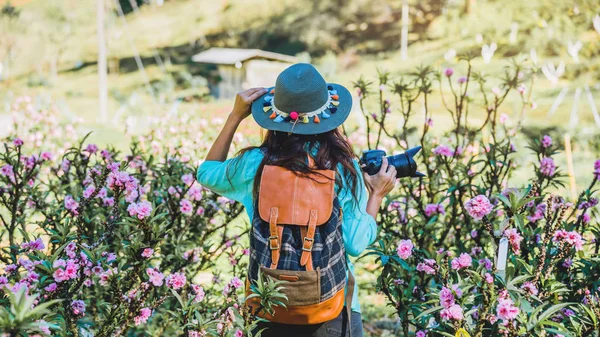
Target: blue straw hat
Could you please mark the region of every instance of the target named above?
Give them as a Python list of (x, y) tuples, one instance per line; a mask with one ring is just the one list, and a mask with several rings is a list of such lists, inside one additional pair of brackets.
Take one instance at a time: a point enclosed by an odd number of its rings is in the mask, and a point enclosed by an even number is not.
[(258, 124), (265, 129), (290, 133), (307, 135), (325, 133), (338, 127), (348, 118), (352, 105), (352, 98), (350, 92), (344, 87), (338, 84), (327, 83), (320, 74), (312, 65), (304, 63), (291, 65), (278, 76), (274, 87), (269, 88), (267, 93), (253, 102), (251, 110), (253, 117)]

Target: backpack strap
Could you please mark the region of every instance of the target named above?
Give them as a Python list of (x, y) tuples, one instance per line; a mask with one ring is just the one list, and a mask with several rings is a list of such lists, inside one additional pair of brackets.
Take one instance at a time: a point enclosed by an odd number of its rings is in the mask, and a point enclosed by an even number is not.
[(311, 210), (310, 215), (308, 227), (307, 229), (301, 227), (301, 234), (303, 238), (302, 253), (300, 262), (301, 266), (306, 266), (306, 270), (313, 270), (312, 262), (311, 253), (313, 246), (314, 241), (314, 237), (316, 229), (317, 216), (318, 214), (317, 210)]
[(271, 250), (272, 263), (270, 269), (276, 269), (279, 261), (280, 255), (281, 238), (283, 231), (283, 226), (277, 226), (278, 208), (273, 206), (270, 210), (269, 223), (269, 229), (270, 233), (269, 240), (269, 247)]
[[(348, 325), (344, 324), (344, 319), (342, 320), (342, 336), (347, 336), (352, 337), (352, 302), (354, 290), (355, 280), (351, 270), (347, 268), (348, 272), (348, 279), (347, 288), (345, 296), (345, 311), (343, 316), (346, 316), (347, 324)], [(343, 333), (346, 328), (347, 328), (348, 334)]]

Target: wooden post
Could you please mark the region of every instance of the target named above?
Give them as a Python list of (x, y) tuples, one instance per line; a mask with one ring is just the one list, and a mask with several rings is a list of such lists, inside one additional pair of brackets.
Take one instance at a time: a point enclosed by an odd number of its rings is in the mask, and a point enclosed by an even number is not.
[(408, 35), (409, 7), (408, 0), (403, 0), (402, 11), (402, 19), (401, 42), (401, 59), (406, 61), (408, 57), (407, 54)]
[(107, 117), (108, 98), (107, 81), (107, 56), (105, 36), (104, 17), (105, 11), (104, 0), (97, 0), (97, 29), (98, 51), (98, 60), (97, 64), (98, 66), (99, 100), (99, 114), (101, 121), (106, 121)]
[(577, 195), (576, 181), (575, 178), (573, 165), (573, 161), (571, 144), (570, 135), (566, 133), (564, 137), (565, 149), (565, 153), (566, 155), (568, 172), (570, 188), (571, 198), (574, 201), (576, 201)]

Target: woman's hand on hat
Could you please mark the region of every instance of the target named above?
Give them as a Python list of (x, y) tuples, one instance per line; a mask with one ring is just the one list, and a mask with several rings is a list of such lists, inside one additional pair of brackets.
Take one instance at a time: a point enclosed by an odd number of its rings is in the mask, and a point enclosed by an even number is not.
[(236, 96), (234, 106), (231, 113), (231, 116), (236, 118), (240, 121), (244, 119), (250, 115), (252, 102), (266, 93), (268, 89), (262, 88), (253, 88), (240, 92)]
[(370, 175), (364, 172), (363, 173), (365, 184), (370, 194), (371, 195), (376, 196), (382, 198), (392, 191), (395, 186), (396, 180), (396, 176), (397, 172), (395, 167), (388, 164), (388, 161), (386, 157), (383, 157), (382, 165), (378, 173), (373, 175)]

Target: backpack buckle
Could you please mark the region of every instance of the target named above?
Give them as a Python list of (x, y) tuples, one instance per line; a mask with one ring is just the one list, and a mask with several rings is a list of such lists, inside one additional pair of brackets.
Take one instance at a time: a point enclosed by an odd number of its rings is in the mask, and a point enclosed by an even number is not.
[[(312, 249), (314, 240), (313, 238), (305, 237), (304, 236), (304, 241), (302, 249), (304, 251), (310, 252)], [(309, 247), (307, 249), (306, 246), (308, 242)]]
[(280, 248), (279, 245), (279, 236), (277, 235), (272, 235), (274, 236), (269, 236), (269, 248), (272, 250), (276, 250)]

